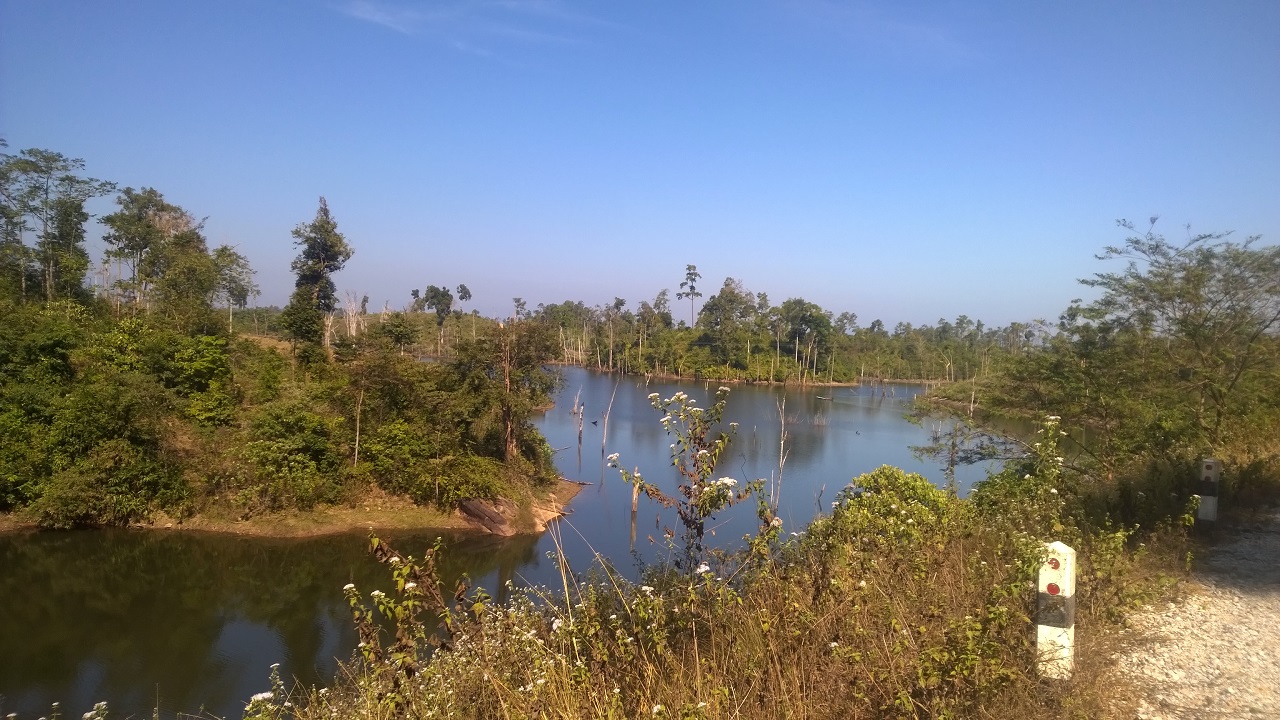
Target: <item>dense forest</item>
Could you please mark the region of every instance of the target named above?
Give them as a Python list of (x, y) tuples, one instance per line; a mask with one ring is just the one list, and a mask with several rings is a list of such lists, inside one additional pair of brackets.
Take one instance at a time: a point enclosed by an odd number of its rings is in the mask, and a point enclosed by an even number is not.
[[(322, 197), (314, 218), (294, 229), (296, 290), (279, 318), (283, 341), (235, 332), (236, 314), (256, 292), (253, 269), (233, 247), (208, 248), (201, 222), (153, 188), (122, 188), (83, 175), (84, 162), (45, 150), (25, 150), (0, 157), (0, 308), (7, 320), (0, 329), (0, 511), (20, 511), (47, 527), (135, 523), (161, 509), (178, 517), (217, 508), (241, 517), (276, 509), (353, 501), (375, 489), (448, 508), (464, 497), (527, 497), (533, 486), (554, 477), (547, 446), (528, 420), (554, 387), (555, 376), (542, 368), (555, 355), (554, 337), (538, 322), (491, 323), (452, 347), (448, 362), (424, 363), (407, 356), (397, 322), (379, 322), (330, 342), (336, 301), (333, 276), (353, 253)], [(114, 194), (117, 210), (101, 218), (106, 253), (95, 271), (86, 247), (87, 201)]]

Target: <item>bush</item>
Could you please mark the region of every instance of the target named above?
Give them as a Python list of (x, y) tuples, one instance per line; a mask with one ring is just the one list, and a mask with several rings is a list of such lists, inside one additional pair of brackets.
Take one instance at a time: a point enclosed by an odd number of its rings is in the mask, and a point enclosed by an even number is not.
[(150, 514), (152, 502), (162, 506), (173, 506), (185, 500), (188, 493), (177, 473), (148, 456), (147, 452), (119, 438), (104, 442), (92, 450), (86, 457), (54, 475), (42, 486), (39, 497), (31, 504), (31, 510), (42, 527), (63, 528), (90, 525), (124, 525), (146, 519)]
[(336, 500), (340, 487), (336, 480), (341, 460), (334, 439), (339, 421), (321, 416), (302, 403), (277, 403), (266, 406), (250, 424), (249, 441), (244, 445), (243, 456), (253, 465), (255, 482), (241, 493), (241, 502), (273, 510), (289, 507), (308, 509), (320, 502)]

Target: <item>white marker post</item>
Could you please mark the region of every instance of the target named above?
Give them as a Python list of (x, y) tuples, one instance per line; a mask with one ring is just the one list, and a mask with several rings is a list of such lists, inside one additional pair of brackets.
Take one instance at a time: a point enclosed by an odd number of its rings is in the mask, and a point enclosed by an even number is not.
[(1075, 611), (1076, 551), (1058, 540), (1045, 546), (1047, 556), (1039, 574), (1039, 586), (1037, 606), (1037, 638), (1038, 666), (1042, 677), (1064, 680), (1070, 679), (1073, 671)]
[(1201, 477), (1199, 491), (1200, 501), (1197, 513), (1197, 524), (1212, 527), (1216, 523), (1218, 511), (1218, 491), (1222, 468), (1221, 460), (1206, 458), (1200, 464)]

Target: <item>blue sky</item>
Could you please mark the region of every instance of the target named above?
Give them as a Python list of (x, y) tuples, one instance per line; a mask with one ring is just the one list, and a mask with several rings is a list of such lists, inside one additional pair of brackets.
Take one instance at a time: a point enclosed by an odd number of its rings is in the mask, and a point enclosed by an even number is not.
[(283, 303), (291, 287), (292, 227), (311, 218), (322, 194), (357, 253), (336, 284), (399, 308), (415, 286), (468, 284), (485, 314), (509, 314), (513, 295), (534, 305), (576, 298), (596, 305), (623, 296), (630, 306), (680, 282), (686, 263), (697, 264), (708, 296), (730, 275), (777, 303), (795, 295), (869, 321), (924, 323), (965, 314), (996, 324), (1056, 315), (1085, 289), (1074, 281), (1106, 267), (1092, 256), (1125, 237), (1113, 221), (1159, 215), (1166, 236), (1226, 229), (1276, 242), (1280, 228), (1280, 2), (829, 2), (818, 0), (663, 2), (297, 0), (220, 2), (0, 0), (0, 132), (11, 148), (44, 147), (86, 159), (88, 174), (134, 187), (153, 186), (200, 218), (212, 243), (237, 244), (258, 269), (263, 304)]

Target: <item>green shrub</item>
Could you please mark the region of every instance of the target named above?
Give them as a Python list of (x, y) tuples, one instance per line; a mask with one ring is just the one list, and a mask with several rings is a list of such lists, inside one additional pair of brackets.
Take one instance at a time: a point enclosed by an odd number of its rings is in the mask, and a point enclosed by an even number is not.
[(148, 518), (153, 503), (163, 506), (173, 506), (184, 500), (188, 493), (178, 474), (153, 459), (143, 450), (119, 438), (104, 442), (96, 447), (83, 459), (56, 473), (43, 485), (39, 496), (30, 506), (41, 527), (66, 528), (87, 525), (124, 525)]
[(310, 508), (320, 502), (335, 500), (340, 489), (337, 479), (340, 463), (335, 437), (339, 420), (323, 417), (302, 403), (276, 403), (264, 407), (250, 424), (249, 441), (244, 444), (243, 455), (253, 465), (255, 481), (241, 493), (241, 500), (250, 506), (257, 505), (273, 510), (288, 507)]

